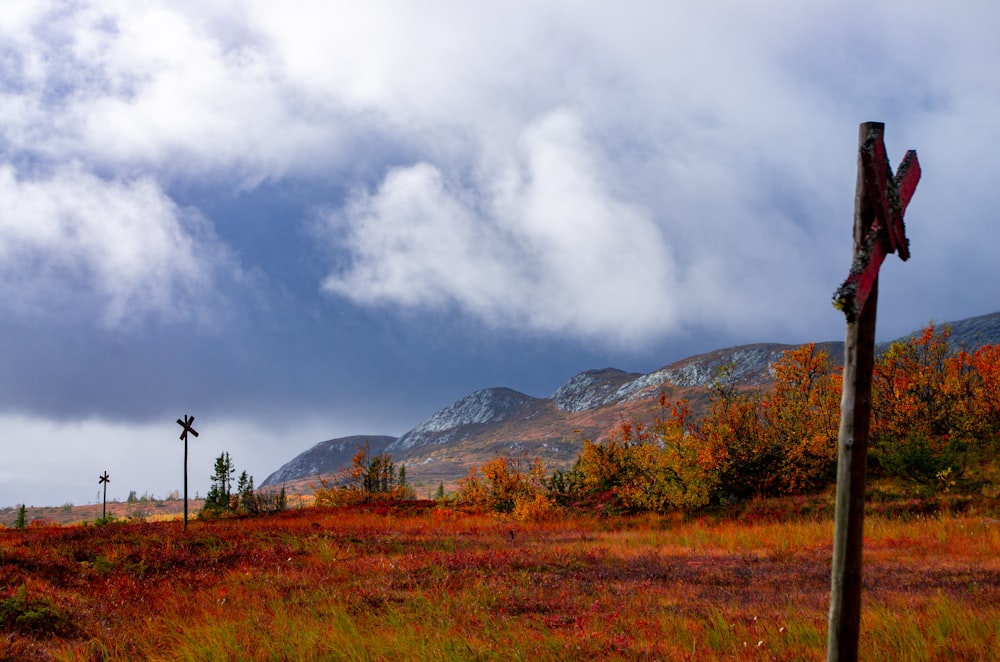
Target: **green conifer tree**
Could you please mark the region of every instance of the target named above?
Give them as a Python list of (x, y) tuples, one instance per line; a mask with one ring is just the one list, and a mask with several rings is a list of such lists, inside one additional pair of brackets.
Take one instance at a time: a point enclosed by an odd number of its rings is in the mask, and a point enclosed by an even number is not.
[(255, 514), (259, 511), (258, 502), (254, 488), (254, 480), (245, 470), (240, 474), (237, 485), (238, 503), (240, 511), (248, 513)]
[(235, 469), (228, 452), (224, 452), (215, 460), (215, 472), (211, 477), (212, 483), (202, 508), (202, 514), (219, 515), (231, 510), (232, 484)]

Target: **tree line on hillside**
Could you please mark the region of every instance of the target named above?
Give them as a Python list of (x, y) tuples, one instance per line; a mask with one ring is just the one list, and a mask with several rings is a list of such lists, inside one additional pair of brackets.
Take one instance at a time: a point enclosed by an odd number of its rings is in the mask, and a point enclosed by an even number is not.
[[(659, 411), (650, 424), (624, 420), (603, 444), (586, 440), (573, 468), (546, 475), (542, 463), (498, 457), (482, 465), (459, 483), (458, 502), (524, 518), (543, 516), (560, 504), (590, 505), (622, 512), (653, 511), (689, 511), (714, 503), (816, 492), (835, 482), (842, 373), (826, 352), (812, 343), (787, 351), (773, 366), (774, 386), (766, 391), (739, 389), (731, 378), (732, 366), (719, 372), (713, 385), (708, 414), (696, 419), (688, 402), (661, 395)], [(933, 491), (981, 488), (983, 465), (991, 466), (1000, 441), (1000, 345), (985, 346), (973, 352), (949, 347), (949, 328), (937, 329), (932, 324), (910, 339), (894, 342), (877, 357), (873, 378), (869, 473), (911, 481)]]

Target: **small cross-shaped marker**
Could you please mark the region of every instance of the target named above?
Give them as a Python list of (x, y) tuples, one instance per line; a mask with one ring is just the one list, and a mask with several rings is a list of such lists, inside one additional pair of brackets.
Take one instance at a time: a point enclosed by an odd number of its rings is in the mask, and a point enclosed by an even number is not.
[(103, 475), (99, 476), (99, 484), (104, 484), (108, 483), (110, 479), (109, 475), (107, 471), (105, 471)]
[(182, 426), (183, 430), (179, 438), (182, 440), (187, 441), (187, 437), (189, 432), (195, 437), (199, 437), (199, 434), (192, 426), (195, 419), (194, 416), (185, 415), (183, 419), (177, 419), (177, 423)]

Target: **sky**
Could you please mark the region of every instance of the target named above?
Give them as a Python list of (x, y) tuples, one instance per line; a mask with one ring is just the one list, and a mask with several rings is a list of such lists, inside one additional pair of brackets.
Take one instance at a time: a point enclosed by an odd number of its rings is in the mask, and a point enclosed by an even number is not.
[(500, 385), (545, 398), (579, 371), (609, 367), (645, 373), (699, 352), (754, 342), (842, 340), (846, 321), (830, 302), (849, 267), (859, 123), (882, 120), (892, 165), (916, 148), (924, 174), (905, 217), (912, 259), (889, 258), (881, 269), (878, 339), (903, 336), (931, 321), (955, 320), (998, 311), (1000, 177), (1000, 5), (990, 0), (923, 1), (763, 0), (572, 2), (563, 0), (314, 2), (295, 0), (6, 0), (0, 4), (0, 336), (0, 506), (98, 503), (100, 474), (110, 473), (109, 499), (183, 489), (183, 449), (176, 418), (193, 414), (200, 436), (189, 443), (190, 494), (206, 494), (215, 458), (223, 451), (258, 481), (320, 440), (356, 434), (401, 434), (471, 391)]

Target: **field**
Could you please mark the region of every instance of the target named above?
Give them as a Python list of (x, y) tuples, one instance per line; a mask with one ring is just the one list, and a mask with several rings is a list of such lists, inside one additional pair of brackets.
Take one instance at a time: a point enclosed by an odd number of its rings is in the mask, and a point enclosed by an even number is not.
[[(81, 505), (66, 504), (56, 507), (43, 507), (27, 506), (25, 510), (25, 521), (52, 524), (77, 524), (85, 522), (94, 522), (102, 517), (104, 513), (119, 519), (132, 520), (168, 520), (183, 516), (184, 502), (180, 499), (148, 499), (132, 502), (107, 502), (106, 507), (100, 503)], [(0, 525), (9, 527), (14, 526), (18, 512), (18, 507), (12, 506), (0, 509)], [(192, 515), (199, 511), (203, 504), (203, 500), (189, 499), (188, 504), (189, 511)]]
[[(515, 523), (422, 502), (343, 509), (296, 509), (266, 517), (192, 522), (185, 533), (178, 522), (130, 522), (100, 526), (33, 526), (24, 530), (0, 529), (0, 658), (71, 660), (637, 660), (811, 660), (825, 657), (832, 523), (825, 512), (769, 517), (764, 509), (747, 509), (739, 516), (597, 518), (581, 515), (543, 523)], [(862, 659), (923, 660), (1000, 660), (1000, 522), (969, 510), (959, 514), (890, 516), (874, 514), (866, 522)]]

